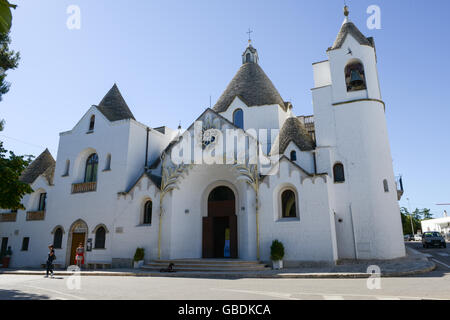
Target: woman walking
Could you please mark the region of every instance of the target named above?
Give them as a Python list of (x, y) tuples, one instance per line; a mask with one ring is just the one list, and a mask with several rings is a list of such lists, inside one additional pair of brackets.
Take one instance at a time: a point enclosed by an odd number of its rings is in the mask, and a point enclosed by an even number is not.
[(83, 243), (80, 242), (78, 248), (77, 246), (76, 253), (75, 262), (77, 266), (81, 269), (82, 265), (84, 265), (84, 250)]
[(53, 271), (54, 265), (53, 267), (53, 262), (56, 258), (54, 249), (53, 245), (50, 245), (48, 246), (49, 250), (48, 256), (46, 264), (46, 276), (44, 277), (48, 277), (49, 275), (50, 274), (53, 279)]

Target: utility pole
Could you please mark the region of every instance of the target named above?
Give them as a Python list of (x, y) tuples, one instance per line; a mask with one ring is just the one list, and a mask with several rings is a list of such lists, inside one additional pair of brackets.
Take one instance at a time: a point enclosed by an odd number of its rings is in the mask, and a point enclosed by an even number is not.
[(412, 214), (410, 203), (409, 198), (407, 198), (409, 210), (410, 212), (410, 218), (412, 231), (412, 235), (414, 235), (413, 219)]

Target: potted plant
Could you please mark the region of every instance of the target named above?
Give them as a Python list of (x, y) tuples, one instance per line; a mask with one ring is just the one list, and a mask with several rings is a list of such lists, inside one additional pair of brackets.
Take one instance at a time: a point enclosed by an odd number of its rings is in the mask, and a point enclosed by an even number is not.
[(134, 257), (134, 268), (137, 269), (142, 267), (144, 263), (144, 255), (145, 253), (144, 248), (137, 248)]
[(8, 268), (9, 266), (10, 261), (12, 253), (11, 247), (9, 245), (7, 249), (2, 255), (2, 267), (4, 268)]
[(271, 258), (273, 266), (273, 269), (282, 269), (283, 267), (283, 258), (285, 253), (283, 244), (279, 241), (277, 240), (273, 240), (271, 247)]

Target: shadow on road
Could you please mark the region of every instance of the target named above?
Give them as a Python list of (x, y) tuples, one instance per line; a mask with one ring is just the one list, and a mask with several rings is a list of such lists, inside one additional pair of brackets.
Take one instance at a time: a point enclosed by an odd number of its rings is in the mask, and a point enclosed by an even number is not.
[(24, 292), (19, 290), (14, 290), (0, 289), (0, 300), (49, 300), (50, 298), (49, 296)]

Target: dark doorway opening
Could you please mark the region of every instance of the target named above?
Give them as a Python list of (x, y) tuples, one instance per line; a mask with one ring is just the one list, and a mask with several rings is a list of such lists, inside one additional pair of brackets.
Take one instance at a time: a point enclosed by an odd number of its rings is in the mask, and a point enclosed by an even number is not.
[(235, 214), (235, 197), (233, 191), (229, 188), (224, 186), (220, 186), (211, 191), (208, 198), (208, 216), (203, 218), (203, 258), (237, 258), (237, 217)]

